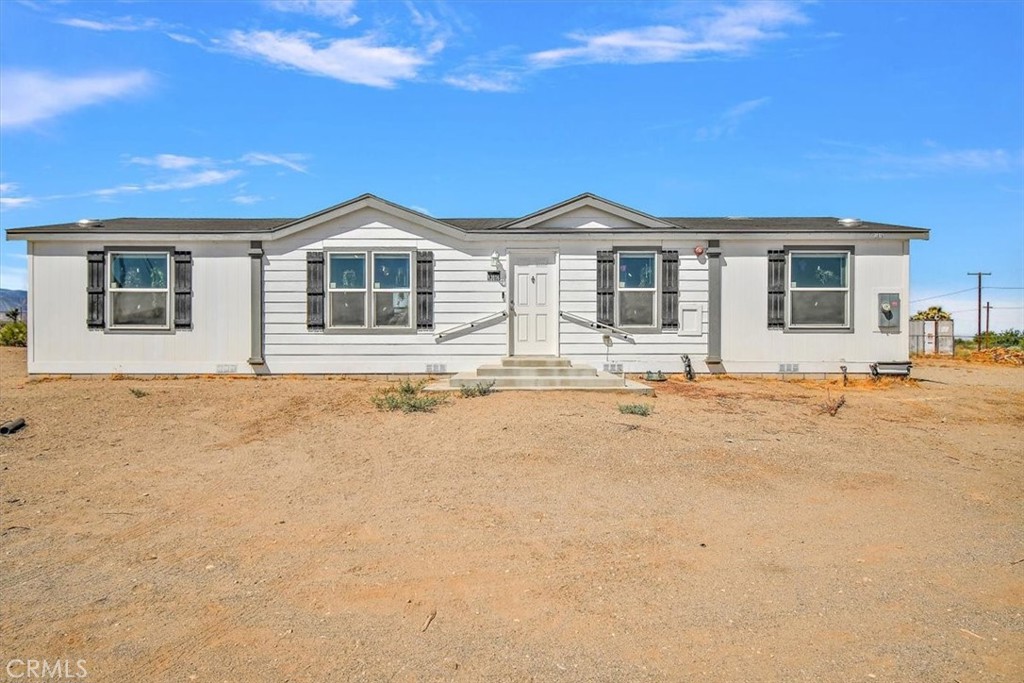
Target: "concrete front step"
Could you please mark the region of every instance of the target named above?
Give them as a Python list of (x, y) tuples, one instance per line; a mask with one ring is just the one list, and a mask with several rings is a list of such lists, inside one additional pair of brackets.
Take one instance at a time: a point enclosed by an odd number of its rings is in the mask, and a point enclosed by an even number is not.
[(492, 390), (498, 391), (511, 390), (615, 390), (646, 394), (652, 393), (651, 387), (631, 380), (624, 380), (619, 376), (595, 371), (594, 374), (583, 376), (559, 376), (524, 374), (496, 377), (479, 375), (475, 372), (467, 372), (456, 374), (447, 381), (428, 386), (426, 390), (457, 390), (464, 386), (473, 386), (479, 384), (489, 385), (493, 382)]
[(518, 356), (502, 359), (501, 364), (483, 365), (475, 371), (458, 373), (447, 380), (424, 387), (429, 391), (449, 391), (481, 384), (490, 385), (493, 390), (543, 390), (624, 391), (641, 394), (652, 394), (653, 390), (646, 385), (630, 380), (625, 380), (620, 376), (598, 371), (590, 365), (573, 366), (570, 360), (551, 356)]
[(568, 359), (552, 356), (518, 356), (502, 358), (501, 365), (505, 367), (570, 367), (572, 362)]
[(476, 371), (477, 376), (484, 378), (514, 377), (523, 376), (552, 377), (594, 377), (598, 374), (594, 367), (585, 365), (579, 366), (563, 365), (555, 366), (530, 366), (482, 365)]

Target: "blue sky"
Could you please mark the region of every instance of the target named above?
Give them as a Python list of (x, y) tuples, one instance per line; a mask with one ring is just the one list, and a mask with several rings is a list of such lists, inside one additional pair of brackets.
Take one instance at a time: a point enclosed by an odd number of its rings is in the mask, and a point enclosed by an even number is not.
[[(438, 216), (519, 216), (587, 190), (655, 215), (835, 215), (930, 227), (932, 241), (912, 244), (912, 299), (958, 311), (958, 333), (974, 329), (973, 292), (930, 298), (974, 286), (967, 271), (990, 271), (993, 328), (1024, 327), (1024, 3), (696, 2), (215, 2), (20, 2), (0, 1), (0, 228), (122, 216), (300, 216), (367, 191)], [(0, 287), (22, 288), (25, 280), (24, 244), (1, 242)]]

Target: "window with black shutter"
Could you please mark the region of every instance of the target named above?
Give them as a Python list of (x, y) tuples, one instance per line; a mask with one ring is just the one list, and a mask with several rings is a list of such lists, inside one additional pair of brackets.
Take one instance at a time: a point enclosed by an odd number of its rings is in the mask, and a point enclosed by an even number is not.
[(416, 256), (417, 269), (416, 274), (416, 300), (417, 310), (416, 325), (417, 329), (433, 330), (434, 326), (434, 253), (429, 251), (417, 251)]
[(678, 312), (679, 306), (679, 258), (678, 251), (663, 251), (661, 255), (662, 261), (661, 296), (661, 317), (662, 329), (674, 330), (679, 328)]
[(324, 329), (324, 253), (319, 251), (309, 251), (307, 255), (307, 329)]
[(191, 251), (175, 251), (174, 256), (174, 325), (176, 329), (192, 329), (192, 268), (193, 264)]
[(769, 250), (768, 255), (767, 310), (767, 325), (769, 329), (781, 329), (785, 327), (786, 290), (786, 255), (784, 250)]
[(597, 251), (597, 278), (596, 286), (597, 306), (597, 322), (611, 326), (615, 326), (615, 289), (616, 283), (615, 260), (614, 251)]
[(105, 251), (88, 251), (87, 256), (87, 327), (103, 329), (105, 325)]

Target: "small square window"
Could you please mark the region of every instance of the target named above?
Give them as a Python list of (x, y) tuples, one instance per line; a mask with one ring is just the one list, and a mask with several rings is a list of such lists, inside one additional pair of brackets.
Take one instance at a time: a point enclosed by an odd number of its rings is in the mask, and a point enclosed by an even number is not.
[(789, 328), (848, 328), (850, 315), (849, 252), (794, 252), (789, 255), (788, 302), (788, 314)]
[(617, 266), (617, 302), (616, 309), (617, 325), (624, 327), (639, 327), (648, 328), (657, 326), (657, 307), (656, 303), (658, 294), (657, 267), (658, 260), (655, 252), (619, 252)]
[(110, 327), (127, 329), (168, 328), (170, 319), (170, 258), (168, 253), (111, 252), (108, 261)]

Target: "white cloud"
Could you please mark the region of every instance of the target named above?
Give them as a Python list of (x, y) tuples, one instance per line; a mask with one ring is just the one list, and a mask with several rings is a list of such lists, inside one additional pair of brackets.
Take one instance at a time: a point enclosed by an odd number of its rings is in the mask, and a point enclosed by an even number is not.
[(8, 182), (0, 183), (0, 209), (12, 209), (28, 205), (34, 203), (35, 199), (31, 197), (21, 196), (9, 196), (18, 194), (18, 183)]
[(459, 75), (454, 74), (444, 77), (443, 82), (454, 87), (475, 92), (514, 92), (519, 89), (520, 75), (511, 71), (497, 71), (489, 74), (470, 73)]
[(235, 169), (223, 170), (209, 169), (179, 176), (168, 181), (156, 183), (149, 183), (144, 186), (145, 190), (154, 191), (181, 190), (205, 186), (221, 184), (230, 181), (239, 175), (242, 171)]
[(264, 198), (258, 195), (245, 194), (243, 193), (232, 197), (231, 201), (241, 205), (251, 205), (264, 200)]
[(56, 23), (72, 27), (104, 32), (115, 31), (140, 31), (153, 29), (160, 25), (156, 19), (138, 19), (131, 17), (123, 17), (104, 21), (76, 18), (69, 18), (57, 19)]
[(1004, 149), (968, 149), (962, 150), (942, 151), (911, 161), (944, 170), (980, 170), (985, 171), (994, 170), (998, 171), (1009, 170), (1012, 165), (1011, 155)]
[(359, 22), (360, 18), (354, 14), (355, 0), (268, 0), (267, 6), (278, 11), (304, 14), (328, 20), (343, 26), (351, 26)]
[(428, 63), (428, 59), (416, 49), (381, 45), (370, 35), (357, 38), (329, 40), (313, 33), (303, 32), (290, 33), (281, 31), (235, 31), (230, 32), (220, 46), (237, 55), (270, 63), (280, 67), (296, 69), (313, 75), (331, 78), (344, 82), (391, 89), (399, 81), (415, 78), (420, 67)]
[(236, 169), (219, 170), (215, 169), (206, 169), (179, 174), (166, 179), (150, 181), (143, 183), (131, 183), (67, 194), (52, 195), (41, 198), (46, 201), (55, 200), (88, 198), (111, 199), (120, 195), (133, 194), (144, 192), (160, 192), (191, 189), (202, 187), (222, 184), (231, 180), (240, 175), (243, 171)]
[(0, 207), (8, 209), (17, 208), (33, 203), (35, 200), (30, 197), (0, 197)]
[(251, 152), (242, 156), (241, 161), (250, 165), (258, 166), (267, 165), (279, 165), (294, 171), (302, 173), (307, 173), (307, 167), (301, 163), (307, 158), (307, 155), (294, 153), (280, 154), (274, 154), (258, 152)]
[(162, 169), (171, 170), (178, 170), (187, 168), (198, 165), (207, 165), (212, 161), (207, 158), (193, 157), (171, 154), (159, 154), (153, 157), (133, 157), (129, 160), (131, 163), (150, 166), (155, 166)]
[(152, 76), (144, 70), (78, 77), (59, 76), (37, 71), (9, 70), (0, 74), (3, 87), (0, 93), (0, 126), (6, 128), (25, 127), (91, 105), (140, 93), (146, 90), (153, 82)]
[(166, 32), (165, 35), (172, 40), (185, 44), (201, 46), (201, 42), (197, 39), (180, 33), (172, 32)]
[(771, 101), (768, 96), (742, 102), (730, 108), (723, 113), (714, 124), (698, 129), (696, 136), (697, 140), (716, 140), (724, 136), (731, 135), (735, 133), (741, 121), (749, 114)]
[(779, 29), (788, 25), (806, 23), (807, 19), (794, 2), (747, 2), (737, 5), (716, 7), (712, 14), (689, 17), (683, 25), (655, 25), (596, 34), (577, 32), (567, 35), (576, 45), (537, 52), (528, 56), (529, 61), (540, 69), (570, 64), (607, 63), (641, 64), (685, 61), (715, 55), (740, 55), (748, 52), (759, 43), (784, 36)]
[(883, 146), (866, 146), (836, 141), (826, 141), (827, 145), (844, 151), (815, 153), (808, 156), (813, 159), (840, 163), (846, 168), (859, 170), (869, 177), (885, 180), (911, 178), (941, 173), (955, 172), (1000, 173), (1014, 170), (1024, 166), (1024, 151), (1012, 152), (1002, 148), (986, 149), (975, 148), (959, 149), (948, 149), (931, 140), (924, 143), (925, 151), (895, 151)]

